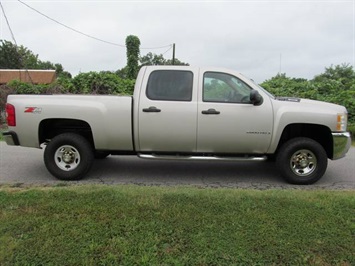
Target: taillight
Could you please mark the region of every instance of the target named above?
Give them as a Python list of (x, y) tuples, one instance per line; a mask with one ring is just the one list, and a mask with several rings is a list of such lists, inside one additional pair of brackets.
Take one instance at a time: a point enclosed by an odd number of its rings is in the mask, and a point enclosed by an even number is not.
[(16, 119), (15, 108), (14, 106), (10, 104), (6, 104), (6, 114), (7, 122), (8, 126), (16, 126)]

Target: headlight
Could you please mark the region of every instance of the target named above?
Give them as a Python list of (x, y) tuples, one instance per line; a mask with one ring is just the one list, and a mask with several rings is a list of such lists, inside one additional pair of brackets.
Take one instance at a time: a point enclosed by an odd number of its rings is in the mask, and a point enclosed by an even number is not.
[(345, 113), (341, 113), (343, 114), (337, 114), (337, 128), (336, 126), (337, 131), (346, 131), (347, 125), (347, 114)]

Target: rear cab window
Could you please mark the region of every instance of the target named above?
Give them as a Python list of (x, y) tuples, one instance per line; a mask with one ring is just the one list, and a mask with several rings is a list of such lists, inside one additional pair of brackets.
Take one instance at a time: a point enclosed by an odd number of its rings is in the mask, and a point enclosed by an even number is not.
[(150, 74), (147, 86), (146, 93), (147, 98), (151, 100), (166, 101), (192, 101), (193, 78), (193, 74), (191, 71), (177, 70), (155, 70)]

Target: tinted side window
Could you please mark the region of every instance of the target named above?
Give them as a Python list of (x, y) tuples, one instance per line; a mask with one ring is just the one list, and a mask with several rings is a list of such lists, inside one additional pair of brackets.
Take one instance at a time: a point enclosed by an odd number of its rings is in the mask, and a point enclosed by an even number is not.
[(146, 93), (147, 97), (152, 100), (178, 101), (192, 101), (193, 73), (189, 71), (169, 70), (158, 70), (151, 73), (148, 82)]
[(207, 72), (204, 74), (203, 95), (203, 100), (206, 102), (215, 102), (238, 103), (250, 103), (250, 94), (251, 88), (246, 84), (244, 82), (233, 76), (225, 73), (211, 72)]

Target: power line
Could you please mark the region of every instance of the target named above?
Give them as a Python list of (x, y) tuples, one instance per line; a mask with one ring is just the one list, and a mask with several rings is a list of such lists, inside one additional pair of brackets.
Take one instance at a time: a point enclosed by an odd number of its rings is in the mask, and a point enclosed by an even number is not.
[(17, 43), (14, 35), (9, 22), (4, 9), (2, 4), (0, 1), (0, 7), (1, 5), (2, 12), (5, 18), (6, 22), (11, 34), (13, 40), (16, 46), (17, 46)]
[(164, 55), (168, 52), (174, 47), (171, 45), (168, 50), (167, 50), (163, 53), (161, 54)]
[[(52, 18), (43, 13), (32, 7), (20, 0), (16, 0), (19, 2), (35, 12), (56, 23), (70, 30), (87, 37), (104, 43), (120, 47), (126, 48), (126, 45), (115, 43), (98, 38), (80, 31), (75, 29), (60, 22), (59, 21)], [(140, 48), (141, 49), (160, 49), (173, 46), (170, 44), (168, 45), (158, 47), (154, 47)]]
[[(17, 51), (18, 53), (18, 46), (13, 32), (7, 17), (5, 11), (1, 2), (0, 0), (0, 5), (8, 27), (11, 34), (13, 40), (15, 44), (15, 48)], [(32, 85), (34, 85), (31, 75), (30, 75), (27, 67), (25, 66), (24, 65), (25, 70)], [(23, 56), (20, 52), (19, 55), (20, 63), (23, 64)], [(21, 72), (19, 69), (19, 77), (21, 80)]]

